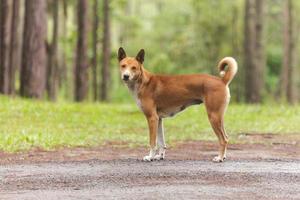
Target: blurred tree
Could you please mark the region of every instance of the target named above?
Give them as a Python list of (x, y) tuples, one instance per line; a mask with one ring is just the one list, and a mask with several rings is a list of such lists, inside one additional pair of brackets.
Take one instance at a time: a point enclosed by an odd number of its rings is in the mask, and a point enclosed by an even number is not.
[(1, 0), (0, 3), (0, 92), (4, 94), (9, 94), (10, 92), (10, 79), (9, 81), (10, 76), (9, 72), (10, 72), (9, 60), (10, 46), (11, 28), (11, 25), (12, 1), (8, 0)]
[(87, 52), (87, 48), (88, 16), (88, 0), (78, 0), (77, 9), (78, 30), (77, 45), (76, 59), (75, 68), (75, 101), (82, 101), (86, 98), (88, 90), (88, 73), (87, 69), (88, 69)]
[(98, 0), (94, 0), (93, 9), (93, 16), (94, 20), (93, 25), (93, 47), (92, 45), (93, 51), (92, 67), (93, 77), (93, 97), (94, 101), (97, 101), (98, 97), (98, 82), (97, 77), (98, 73), (97, 69), (98, 61), (98, 29), (99, 23), (98, 4)]
[(9, 65), (9, 93), (14, 95), (15, 91), (15, 82), (16, 70), (20, 68), (19, 65), (21, 64), (20, 47), (20, 34), (19, 36), (20, 28), (20, 0), (14, 0), (13, 3), (12, 14), (11, 31), (10, 46)]
[(255, 24), (256, 22), (255, 29), (256, 33), (255, 46), (256, 50), (255, 51), (255, 64), (257, 79), (255, 80), (259, 82), (255, 85), (258, 96), (256, 97), (259, 102), (263, 101), (262, 100), (262, 94), (264, 87), (264, 74), (266, 66), (265, 49), (265, 28), (267, 24), (266, 21), (266, 6), (267, 0), (256, 0), (256, 8), (255, 6), (256, 13)]
[[(128, 38), (127, 36), (128, 34), (128, 26), (130, 26), (129, 21), (130, 20), (127, 20), (131, 14), (131, 7), (132, 1), (130, 0), (127, 1), (121, 0), (118, 3), (118, 7), (120, 7), (120, 12), (121, 10), (120, 16), (120, 20), (125, 21), (120, 23), (119, 24), (119, 40), (120, 46), (124, 46), (124, 41), (125, 43)], [(116, 8), (115, 10), (117, 10)]]
[[(195, 27), (195, 33), (198, 38), (202, 38), (195, 43), (199, 46), (196, 48), (198, 53), (202, 55), (201, 57), (206, 60), (205, 67), (209, 69), (209, 73), (216, 74), (217, 69), (216, 66), (216, 62), (221, 58), (223, 53), (222, 50), (223, 47), (227, 42), (229, 46), (230, 39), (227, 37), (231, 31), (231, 16), (233, 13), (228, 11), (233, 7), (234, 3), (232, 2), (224, 2), (212, 0), (213, 1), (200, 1), (194, 0), (194, 8), (196, 12), (195, 15), (196, 26)], [(214, 14), (214, 10), (218, 10), (218, 15)]]
[(109, 0), (104, 0), (103, 3), (103, 48), (102, 57), (103, 55), (102, 62), (102, 73), (101, 92), (101, 100), (103, 101), (107, 101), (109, 98), (108, 90), (110, 79), (110, 68), (109, 70), (110, 64), (110, 58), (111, 54), (110, 43), (110, 9)]
[(257, 103), (262, 101), (262, 92), (264, 85), (264, 68), (266, 63), (264, 55), (264, 41), (263, 34), (264, 36), (265, 16), (265, 0), (246, 0), (245, 7), (245, 29), (244, 50), (245, 80), (245, 89), (246, 101), (250, 103)]
[[(72, 100), (74, 95), (72, 88), (71, 90), (73, 83), (74, 82), (70, 80), (73, 75), (73, 70), (69, 70), (68, 66), (71, 64), (68, 61), (67, 56), (69, 51), (68, 47), (70, 46), (74, 46), (69, 44), (72, 43), (68, 37), (68, 32), (70, 29), (67, 25), (70, 18), (68, 14), (69, 2), (68, 0), (64, 0), (60, 2), (63, 4), (61, 5), (62, 9), (60, 9), (60, 17), (58, 18), (62, 19), (59, 24), (59, 41), (58, 54), (59, 70), (59, 74), (58, 83), (60, 91), (65, 92), (64, 98), (68, 99), (70, 96)], [(71, 60), (74, 61), (74, 59)], [(72, 56), (74, 55), (73, 53)]]
[(57, 0), (53, 0), (51, 3), (52, 7), (53, 22), (52, 35), (52, 40), (50, 44), (51, 45), (48, 45), (48, 55), (47, 76), (47, 89), (48, 97), (51, 101), (55, 101), (57, 97), (57, 91), (59, 74), (57, 73), (59, 72), (58, 67), (57, 53), (58, 41), (58, 21), (59, 7), (59, 3)]
[(11, 26), (10, 50), (9, 67), (9, 93), (14, 95), (15, 91), (15, 78), (16, 70), (19, 69), (20, 61), (21, 63), (20, 48), (20, 39), (19, 35), (20, 27), (20, 0), (14, 0), (13, 2)]
[(283, 15), (283, 23), (284, 27), (283, 36), (283, 44), (284, 52), (282, 65), (282, 69), (280, 79), (280, 92), (281, 96), (285, 96), (288, 102), (291, 103), (295, 103), (297, 99), (296, 94), (295, 71), (296, 47), (297, 42), (296, 41), (296, 30), (295, 15), (294, 11), (293, 2), (292, 0), (287, 0), (284, 2)]
[[(49, 26), (48, 37), (47, 73), (42, 79), (47, 81), (46, 87), (49, 98), (53, 100), (58, 98), (82, 100), (90, 96), (94, 100), (98, 99), (105, 100), (110, 99), (116, 101), (127, 101), (127, 91), (120, 83), (118, 68), (108, 65), (116, 61), (116, 53), (111, 54), (110, 43), (115, 51), (121, 44), (131, 56), (141, 48), (146, 48), (146, 58), (145, 67), (155, 73), (179, 74), (186, 73), (208, 73), (216, 75), (216, 63), (224, 56), (234, 56), (239, 64), (239, 71), (231, 86), (233, 100), (251, 102), (259, 102), (263, 99), (269, 100), (278, 91), (290, 102), (294, 102), (297, 97), (296, 87), (300, 87), (300, 80), (296, 75), (300, 70), (297, 57), (299, 43), (297, 39), (300, 20), (294, 15), (300, 10), (300, 2), (293, 0), (240, 0), (230, 1), (208, 0), (204, 1), (194, 0), (174, 0), (170, 1), (158, 0), (149, 1), (133, 0), (121, 0), (107, 1), (92, 0), (91, 5), (92, 9), (86, 5), (89, 1), (71, 0), (45, 0), (49, 6), (49, 17), (45, 26)], [(27, 48), (29, 44), (35, 46), (38, 52), (42, 47), (39, 41), (35, 44), (29, 36), (41, 31), (27, 24), (39, 24), (27, 16), (25, 28), (32, 31), (25, 30), (23, 35), (23, 17), (19, 17), (23, 12), (22, 5), (28, 5), (27, 1), (13, 0), (0, 0), (0, 92), (7, 94), (15, 92), (15, 85), (19, 86), (20, 82), (14, 77), (19, 75), (18, 69), (21, 65), (21, 46), (27, 50), (22, 55), (21, 92), (23, 96), (42, 96), (31, 91), (25, 94), (25, 82), (32, 82), (30, 87), (44, 87), (43, 83), (36, 85), (40, 80), (42, 57), (36, 52)], [(88, 73), (91, 73), (92, 81), (88, 83)], [(39, 12), (35, 6), (30, 12)], [(269, 37), (263, 37), (266, 29)], [(92, 35), (86, 31), (90, 26)], [(283, 19), (284, 25), (277, 23)], [(264, 11), (268, 4), (268, 12)], [(22, 38), (26, 42), (22, 46)], [(89, 63), (93, 67), (88, 70)], [(284, 34), (279, 34), (284, 29)], [(103, 50), (98, 50), (100, 45)], [(87, 62), (91, 57), (91, 63)], [(284, 9), (285, 15), (282, 15)]]
[[(241, 36), (243, 35), (240, 31), (241, 28), (240, 23), (241, 18), (240, 17), (241, 13), (240, 4), (236, 3), (232, 5), (231, 10), (232, 14), (231, 23), (231, 52), (232, 56), (236, 59), (239, 65), (240, 66), (241, 66), (240, 59), (242, 55), (242, 38)], [(235, 77), (235, 81), (230, 86), (232, 93), (234, 93), (235, 100), (240, 103), (244, 98), (244, 75), (243, 77), (244, 69), (240, 67), (239, 67), (238, 71), (238, 75)]]
[(25, 0), (25, 16), (22, 55), (21, 82), (20, 94), (25, 97), (41, 98), (44, 92), (46, 83), (46, 46), (47, 22), (47, 12), (46, 14), (47, 0), (41, 0), (37, 1), (35, 0)]

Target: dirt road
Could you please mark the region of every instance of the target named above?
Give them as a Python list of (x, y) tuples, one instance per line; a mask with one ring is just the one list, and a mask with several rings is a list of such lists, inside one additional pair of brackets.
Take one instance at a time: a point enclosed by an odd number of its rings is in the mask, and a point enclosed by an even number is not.
[(1, 199), (159, 199), (163, 198), (168, 199), (220, 199), (224, 197), (228, 199), (300, 199), (300, 161), (281, 161), (277, 160), (261, 161), (229, 161), (225, 163), (216, 164), (209, 161), (188, 161), (172, 160), (160, 162), (144, 163), (146, 162), (130, 159), (128, 160), (104, 161), (93, 160), (85, 162), (49, 163), (6, 166), (0, 167), (1, 187)]
[(189, 142), (170, 149), (167, 160), (156, 162), (146, 163), (137, 158), (141, 158), (145, 151), (144, 147), (132, 149), (122, 148), (104, 147), (93, 149), (64, 149), (51, 152), (38, 151), (21, 154), (2, 154), (2, 162), (0, 166), (0, 199), (125, 199), (265, 199), (300, 199), (300, 146), (283, 144), (267, 146), (261, 145), (231, 145), (228, 155), (229, 159), (224, 163), (214, 163), (210, 161), (216, 150), (217, 145), (213, 143)]

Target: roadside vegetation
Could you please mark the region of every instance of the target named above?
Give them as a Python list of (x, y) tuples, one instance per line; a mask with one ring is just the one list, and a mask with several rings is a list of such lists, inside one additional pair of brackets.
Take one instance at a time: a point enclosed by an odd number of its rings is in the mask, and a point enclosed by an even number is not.
[[(0, 150), (10, 152), (23, 151), (38, 148), (49, 150), (60, 147), (97, 146), (113, 141), (124, 142), (125, 146), (148, 145), (148, 130), (146, 120), (135, 104), (122, 103), (111, 103), (107, 104), (103, 103), (72, 103), (60, 102), (54, 103), (39, 101), (26, 100), (17, 98), (13, 99), (5, 97), (0, 97)], [(248, 133), (256, 133), (295, 134), (300, 128), (300, 106), (279, 105), (273, 104), (257, 105), (231, 104), (228, 108), (225, 120), (226, 128), (231, 141), (235, 143), (239, 141), (239, 136)], [(209, 140), (218, 141), (212, 130), (207, 119), (205, 108), (201, 105), (192, 107), (172, 118), (164, 120), (167, 143), (172, 145), (172, 142), (188, 140)]]

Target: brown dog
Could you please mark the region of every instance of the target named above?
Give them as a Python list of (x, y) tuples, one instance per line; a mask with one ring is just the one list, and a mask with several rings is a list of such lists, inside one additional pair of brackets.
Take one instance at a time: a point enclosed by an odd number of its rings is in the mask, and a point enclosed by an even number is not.
[[(218, 65), (220, 72), (221, 78), (205, 74), (181, 75), (167, 76), (169, 75), (156, 75), (151, 73), (144, 69), (143, 65), (145, 52), (141, 49), (136, 57), (127, 57), (123, 48), (119, 48), (118, 57), (122, 79), (134, 96), (137, 104), (147, 118), (150, 135), (150, 154), (142, 159), (148, 161), (164, 159), (166, 146), (165, 144), (162, 119), (166, 117), (170, 117), (192, 105), (204, 103), (207, 111), (209, 120), (213, 129), (219, 140), (220, 146), (219, 155), (212, 160), (216, 162), (222, 162), (226, 157), (226, 152), (228, 140), (224, 127), (224, 115), (227, 106), (230, 100), (230, 95), (228, 85), (235, 75), (237, 71), (237, 63), (232, 57), (226, 57), (221, 60)], [(158, 154), (156, 154), (156, 142), (158, 147)]]

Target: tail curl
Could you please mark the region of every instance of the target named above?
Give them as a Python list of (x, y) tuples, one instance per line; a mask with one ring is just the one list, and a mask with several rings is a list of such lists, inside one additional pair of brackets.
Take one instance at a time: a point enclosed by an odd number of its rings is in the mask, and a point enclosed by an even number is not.
[[(220, 76), (221, 76), (223, 82), (227, 85), (231, 82), (237, 72), (238, 68), (238, 67), (237, 63), (235, 59), (231, 57), (224, 57), (218, 64), (218, 68), (220, 72)], [(226, 66), (228, 66), (227, 68), (226, 70)]]

